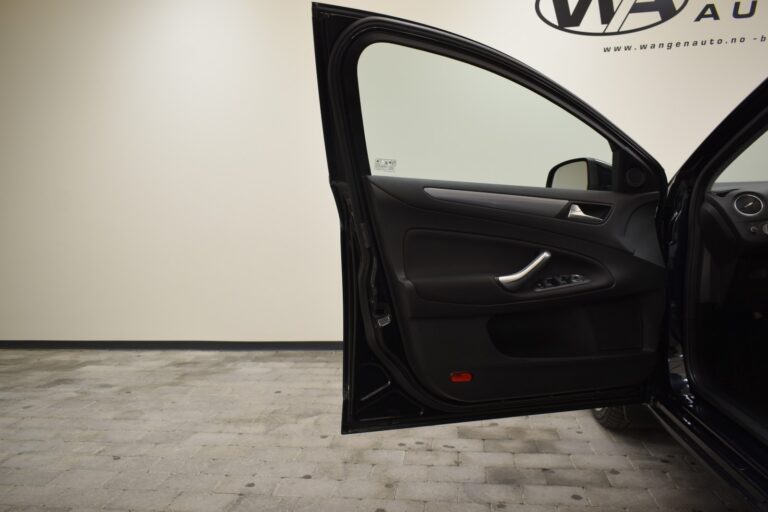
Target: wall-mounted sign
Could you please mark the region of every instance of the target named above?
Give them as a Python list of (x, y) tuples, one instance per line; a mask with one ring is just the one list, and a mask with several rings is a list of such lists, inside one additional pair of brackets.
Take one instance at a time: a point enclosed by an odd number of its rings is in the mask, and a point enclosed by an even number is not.
[(559, 30), (586, 35), (612, 35), (635, 32), (653, 27), (669, 20), (682, 11), (688, 3), (688, 0), (626, 0), (622, 1), (608, 0), (536, 0), (536, 9), (538, 16), (546, 23)]

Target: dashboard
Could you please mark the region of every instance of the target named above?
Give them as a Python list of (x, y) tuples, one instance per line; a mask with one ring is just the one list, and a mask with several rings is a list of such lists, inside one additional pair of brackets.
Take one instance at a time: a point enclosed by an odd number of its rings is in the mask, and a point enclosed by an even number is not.
[[(701, 211), (701, 222), (705, 243), (717, 251), (768, 247), (768, 182), (754, 181), (748, 182), (715, 183), (708, 194)], [(739, 245), (734, 247), (734, 243)]]

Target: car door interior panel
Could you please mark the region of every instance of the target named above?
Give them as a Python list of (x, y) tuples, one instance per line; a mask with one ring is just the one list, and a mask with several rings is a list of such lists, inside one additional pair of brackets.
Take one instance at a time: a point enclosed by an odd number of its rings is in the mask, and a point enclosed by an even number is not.
[[(528, 301), (550, 301), (554, 299), (611, 287), (615, 282), (609, 271), (600, 263), (570, 251), (537, 245), (499, 236), (488, 236), (435, 229), (411, 229), (403, 233), (403, 259), (404, 275), (412, 284), (418, 298), (441, 303), (474, 306), (506, 306)], [(500, 278), (515, 269), (525, 269), (542, 254), (548, 254), (548, 260), (514, 282), (515, 287), (502, 283)]]
[[(548, 394), (566, 386), (573, 392), (598, 388), (608, 377), (619, 386), (635, 386), (647, 377), (655, 362), (654, 353), (663, 306), (664, 271), (657, 253), (640, 251), (641, 237), (632, 236), (638, 223), (652, 226), (657, 194), (628, 195), (611, 193), (587, 194), (590, 203), (601, 203), (616, 212), (599, 225), (578, 225), (560, 214), (583, 195), (577, 191), (539, 189), (374, 176), (367, 178), (375, 232), (390, 279), (397, 314), (405, 335), (406, 358), (426, 387), (446, 399), (472, 403)], [(518, 288), (510, 292), (497, 277), (520, 271), (545, 251), (552, 255)], [(475, 377), (468, 383), (454, 384), (446, 376), (465, 369)], [(434, 190), (455, 192), (435, 195)], [(541, 201), (542, 208), (529, 207)]]
[(537, 215), (554, 217), (562, 212), (568, 201), (563, 199), (555, 199), (517, 195), (453, 189), (429, 187), (424, 187), (424, 192), (431, 197), (452, 202), (489, 208), (495, 208)]
[(600, 114), (561, 87), (514, 59), (473, 41), (429, 27), (361, 11), (314, 4), (316, 62), (329, 174), (341, 222), (345, 310), (343, 433), (634, 402), (648, 397), (648, 382), (659, 360), (658, 345), (664, 318), (666, 277), (655, 220), (666, 178), (659, 163)]

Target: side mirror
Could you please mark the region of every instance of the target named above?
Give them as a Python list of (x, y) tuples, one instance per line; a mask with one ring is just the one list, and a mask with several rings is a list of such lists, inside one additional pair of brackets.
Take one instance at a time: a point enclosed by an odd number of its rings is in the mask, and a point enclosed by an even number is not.
[(578, 190), (612, 190), (612, 168), (606, 163), (590, 158), (578, 158), (563, 162), (553, 167), (549, 172), (546, 184), (546, 188), (558, 188)]

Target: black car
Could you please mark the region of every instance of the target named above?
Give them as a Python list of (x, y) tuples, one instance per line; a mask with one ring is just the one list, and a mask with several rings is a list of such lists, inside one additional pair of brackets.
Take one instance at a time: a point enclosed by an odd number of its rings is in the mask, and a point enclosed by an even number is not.
[(313, 13), (317, 72), (330, 182), (340, 216), (344, 298), (344, 341), (343, 432), (351, 433), (594, 407), (607, 424), (628, 404), (646, 403), (669, 431), (762, 509), (768, 510), (768, 250), (768, 183), (765, 176), (768, 153), (768, 81), (761, 85), (718, 126), (669, 182), (655, 159), (588, 105), (542, 75), (506, 55), (463, 37), (411, 22), (345, 8), (316, 4)]

